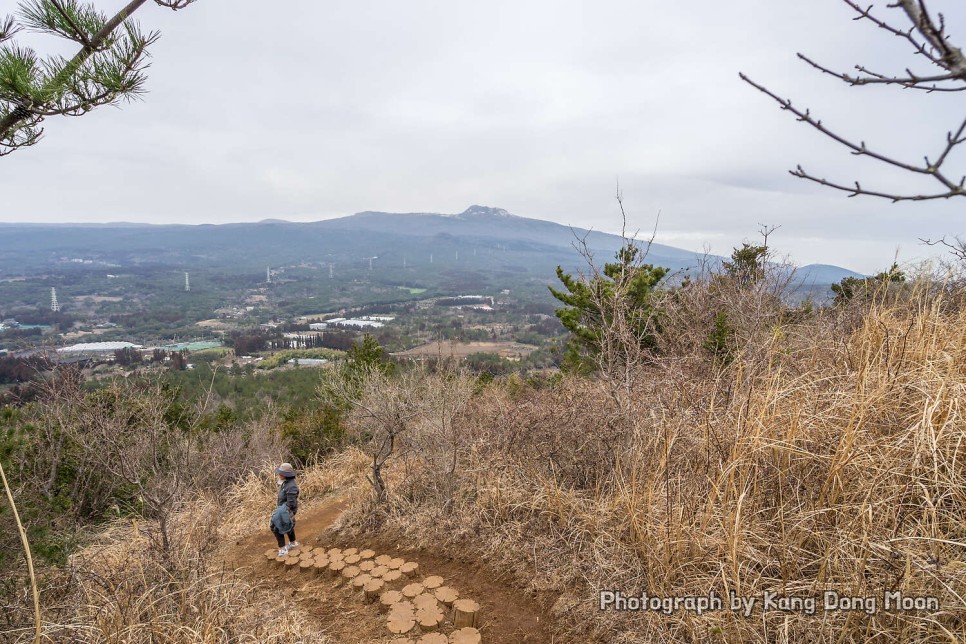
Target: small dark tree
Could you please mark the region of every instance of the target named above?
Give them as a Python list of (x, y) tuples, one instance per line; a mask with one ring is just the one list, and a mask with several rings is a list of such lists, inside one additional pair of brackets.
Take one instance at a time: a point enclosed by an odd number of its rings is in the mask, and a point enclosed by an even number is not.
[(571, 276), (558, 266), (556, 270), (557, 276), (566, 290), (559, 290), (548, 286), (552, 295), (566, 306), (556, 309), (556, 315), (571, 335), (564, 361), (566, 367), (576, 371), (586, 371), (593, 365), (594, 357), (600, 353), (605, 339), (605, 330), (620, 319), (629, 326), (628, 330), (638, 341), (640, 348), (651, 349), (655, 344), (655, 311), (652, 305), (652, 297), (657, 286), (667, 273), (668, 269), (640, 263), (642, 248), (629, 241), (616, 253), (615, 262), (606, 263), (602, 270), (587, 278)]
[(847, 277), (838, 283), (832, 285), (831, 289), (835, 295), (833, 303), (837, 305), (842, 305), (858, 297), (867, 298), (885, 288), (904, 284), (906, 279), (905, 273), (899, 267), (895, 261), (888, 270), (867, 278)]
[(741, 249), (735, 248), (729, 261), (722, 262), (726, 276), (733, 280), (736, 285), (740, 288), (748, 287), (758, 283), (765, 278), (765, 263), (768, 256), (768, 248), (764, 245), (753, 245), (744, 242)]

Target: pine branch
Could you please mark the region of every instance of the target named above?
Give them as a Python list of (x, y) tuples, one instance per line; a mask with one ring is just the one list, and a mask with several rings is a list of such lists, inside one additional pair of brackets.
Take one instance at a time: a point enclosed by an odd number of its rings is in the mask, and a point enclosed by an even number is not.
[[(84, 114), (101, 105), (113, 104), (122, 98), (130, 100), (145, 92), (148, 49), (160, 37), (157, 32), (142, 33), (130, 17), (149, 0), (133, 0), (110, 18), (97, 11), (92, 4), (83, 4), (77, 0), (26, 0), (21, 4), (20, 17), (23, 25), (34, 31), (53, 34), (81, 45), (80, 49), (72, 58), (54, 57), (41, 61), (31, 49), (12, 47), (0, 48), (0, 156), (36, 143), (44, 132), (39, 126), (44, 118), (57, 115), (75, 116)], [(0, 25), (0, 42), (10, 39), (21, 27), (15, 20), (8, 19)], [(153, 0), (157, 5), (176, 10), (186, 7), (196, 0)]]

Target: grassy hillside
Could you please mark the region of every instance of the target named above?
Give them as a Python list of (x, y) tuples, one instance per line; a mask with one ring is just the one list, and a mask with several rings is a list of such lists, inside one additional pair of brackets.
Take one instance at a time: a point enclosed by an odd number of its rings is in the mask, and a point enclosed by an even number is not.
[[(302, 475), (309, 500), (323, 489), (346, 491), (347, 512), (338, 523), (340, 539), (391, 544), (403, 554), (420, 549), (470, 568), (483, 566), (503, 583), (542, 602), (557, 642), (948, 642), (966, 638), (966, 471), (962, 466), (966, 429), (960, 402), (966, 394), (966, 293), (960, 283), (921, 278), (864, 282), (832, 308), (789, 307), (769, 274), (706, 275), (678, 289), (627, 292), (637, 269), (631, 266), (606, 286), (585, 291), (584, 323), (592, 325), (564, 374), (477, 378), (454, 364), (390, 365), (374, 347), (353, 350), (339, 368), (319, 370), (317, 396), (254, 418), (241, 418), (219, 406), (237, 384), (229, 378), (190, 401), (159, 384), (117, 381), (94, 392), (54, 380), (39, 404), (8, 410), (1, 459), (13, 479), (42, 567), (42, 592), (50, 638), (66, 641), (89, 632), (93, 641), (147, 641), (166, 628), (189, 642), (265, 636), (244, 610), (269, 611), (273, 597), (247, 588), (243, 571), (225, 571), (231, 592), (219, 590), (210, 573), (225, 543), (198, 538), (197, 524), (209, 526), (227, 541), (264, 529), (271, 463), (301, 453)], [(14, 639), (27, 637), (31, 621), (22, 559), (4, 558), (8, 631)], [(601, 600), (601, 590), (658, 598), (655, 610), (621, 610)], [(700, 611), (663, 602), (686, 597), (723, 597), (724, 606)], [(86, 546), (105, 525), (133, 525), (140, 530), (132, 552), (125, 527), (97, 535), (102, 551)], [(828, 610), (825, 595), (864, 598), (853, 610)], [(0, 522), (3, 553), (16, 553), (17, 538), (9, 521)], [(925, 601), (922, 608), (886, 607), (887, 594)], [(299, 638), (280, 611), (269, 616), (276, 633)], [(728, 608), (731, 595), (754, 603), (746, 612)], [(208, 512), (198, 499), (212, 499), (226, 512)], [(292, 438), (326, 445), (313, 454)], [(334, 611), (341, 594), (319, 597)], [(305, 613), (302, 628), (325, 627)], [(207, 608), (197, 613), (185, 608), (197, 600)], [(155, 598), (132, 606), (124, 597)], [(82, 553), (65, 566), (66, 552)]]

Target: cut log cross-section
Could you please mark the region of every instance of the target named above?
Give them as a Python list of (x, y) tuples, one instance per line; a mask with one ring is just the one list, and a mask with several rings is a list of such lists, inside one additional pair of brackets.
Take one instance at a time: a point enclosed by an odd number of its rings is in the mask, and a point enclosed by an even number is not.
[(423, 585), (418, 583), (414, 583), (406, 585), (403, 589), (402, 593), (407, 599), (412, 599), (419, 595), (423, 593), (425, 589)]
[(433, 590), (438, 588), (442, 586), (444, 582), (443, 578), (436, 575), (426, 577), (421, 583), (424, 587), (429, 590)]
[(370, 579), (363, 587), (364, 597), (367, 602), (373, 602), (379, 597), (385, 585), (384, 581), (380, 579)]
[(441, 633), (429, 633), (424, 635), (417, 640), (417, 644), (448, 644), (449, 640), (446, 636)]
[(481, 644), (482, 639), (480, 631), (473, 627), (465, 627), (452, 632), (449, 639), (450, 644)]
[(387, 627), (390, 633), (398, 635), (411, 632), (415, 626), (415, 617), (410, 614), (400, 614), (396, 615), (390, 615), (387, 621)]
[(454, 588), (447, 586), (442, 586), (433, 591), (436, 599), (447, 606), (451, 606), (459, 597), (459, 593)]
[(439, 603), (435, 596), (429, 593), (424, 592), (424, 593), (418, 595), (411, 600), (416, 609), (425, 608), (438, 608)]
[(362, 560), (357, 564), (360, 569), (364, 572), (371, 573), (376, 566), (372, 560)]
[(453, 623), (457, 628), (468, 627), (477, 627), (478, 614), (480, 607), (478, 603), (470, 599), (458, 599), (453, 604)]
[(401, 579), (402, 573), (398, 570), (389, 570), (383, 574), (382, 578), (387, 584), (395, 582)]
[(415, 612), (411, 603), (407, 601), (402, 601), (393, 605), (390, 609), (387, 621), (387, 626), (390, 632), (394, 634), (405, 634), (411, 632), (415, 626)]
[(426, 607), (418, 608), (415, 615), (417, 624), (423, 632), (428, 632), (435, 631), (444, 620), (444, 614), (442, 610), (437, 607), (432, 607), (428, 606)]
[(340, 574), (343, 579), (347, 581), (351, 580), (360, 574), (361, 572), (359, 568), (355, 566), (349, 565), (345, 565)]
[(368, 573), (360, 573), (350, 580), (350, 585), (354, 588), (361, 589), (368, 583), (373, 579)]
[(365, 549), (358, 553), (363, 560), (375, 558), (375, 552), (370, 549)]
[(380, 605), (385, 610), (389, 610), (394, 605), (400, 602), (403, 598), (402, 593), (396, 590), (388, 590), (380, 593)]
[(390, 571), (386, 566), (378, 565), (369, 572), (374, 577), (382, 577)]
[(339, 560), (334, 560), (329, 563), (328, 570), (332, 576), (338, 577), (342, 571), (345, 567), (344, 561)]
[(404, 577), (410, 577), (414, 575), (417, 571), (419, 567), (419, 564), (415, 562), (405, 562), (399, 569)]

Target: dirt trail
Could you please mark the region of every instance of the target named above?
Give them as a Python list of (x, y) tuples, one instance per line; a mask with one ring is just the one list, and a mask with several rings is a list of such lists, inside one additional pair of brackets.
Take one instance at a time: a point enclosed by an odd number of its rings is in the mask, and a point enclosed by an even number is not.
[[(336, 536), (329, 529), (345, 509), (347, 503), (337, 496), (300, 512), (296, 530), (301, 543), (312, 546), (369, 548), (379, 553), (419, 563), (419, 578), (431, 575), (443, 576), (446, 585), (456, 588), (461, 596), (476, 600), (481, 606), (479, 627), (485, 644), (540, 644), (552, 642), (547, 614), (533, 599), (501, 582), (490, 570), (476, 563), (439, 557), (425, 551), (400, 549), (399, 545), (390, 540), (377, 537), (350, 541)], [(297, 602), (307, 618), (318, 624), (335, 643), (388, 642), (394, 638), (386, 630), (386, 615), (374, 604), (367, 604), (354, 592), (331, 577), (284, 569), (265, 559), (263, 552), (277, 545), (268, 529), (236, 542), (226, 557), (226, 563), (249, 574), (256, 581), (275, 583), (279, 591)], [(419, 637), (411, 634), (414, 642)]]

